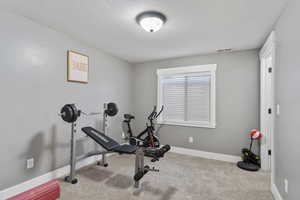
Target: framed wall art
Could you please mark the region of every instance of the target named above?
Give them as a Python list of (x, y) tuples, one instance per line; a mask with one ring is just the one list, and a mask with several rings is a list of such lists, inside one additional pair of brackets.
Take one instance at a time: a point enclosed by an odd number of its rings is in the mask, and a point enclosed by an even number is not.
[(86, 55), (73, 51), (69, 50), (68, 53), (67, 59), (68, 61), (67, 80), (71, 82), (88, 83), (89, 63), (89, 57)]

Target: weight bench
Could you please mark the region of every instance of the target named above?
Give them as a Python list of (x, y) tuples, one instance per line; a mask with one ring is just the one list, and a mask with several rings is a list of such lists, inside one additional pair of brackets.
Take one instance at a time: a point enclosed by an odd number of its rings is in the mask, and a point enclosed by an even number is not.
[[(85, 127), (80, 129), (89, 137), (106, 150), (107, 151), (99, 151), (91, 152), (87, 154), (77, 158), (71, 157), (71, 163), (72, 163), (71, 167), (70, 176), (68, 176), (64, 179), (68, 182), (70, 182), (73, 184), (77, 183), (77, 179), (75, 177), (75, 166), (77, 160), (96, 155), (104, 155), (108, 153), (131, 154), (135, 154), (136, 159), (135, 160), (135, 176), (134, 174), (135, 187), (138, 188), (139, 186), (139, 182), (147, 172), (151, 171), (158, 172), (159, 170), (144, 165), (144, 156), (151, 157), (153, 162), (158, 161), (164, 154), (170, 150), (170, 146), (166, 145), (158, 149), (152, 149), (141, 147), (125, 144), (120, 144), (114, 140), (103, 133), (91, 127)], [(102, 165), (105, 167), (108, 165)]]
[(114, 152), (122, 154), (133, 154), (137, 151), (137, 147), (135, 146), (124, 144), (122, 145), (117, 142), (116, 141), (97, 130), (91, 127), (86, 127), (82, 128), (82, 131), (91, 138), (97, 143), (109, 152)]
[(136, 154), (135, 169), (135, 173), (136, 173), (134, 177), (135, 183), (135, 187), (139, 188), (139, 180), (148, 172), (150, 168), (147, 166), (145, 169), (144, 162), (144, 150), (143, 148), (139, 148), (136, 146), (129, 145), (125, 144), (122, 145), (117, 142), (111, 138), (97, 130), (91, 127), (85, 127), (81, 130), (88, 136), (101, 146), (108, 152), (114, 152), (122, 154)]
[[(76, 163), (79, 161), (92, 156), (102, 155), (102, 162), (98, 162), (97, 164), (102, 166), (107, 167), (108, 165), (105, 160), (105, 155), (109, 153), (130, 154), (135, 154), (135, 173), (134, 177), (135, 183), (135, 187), (139, 187), (139, 181), (147, 172), (152, 171), (158, 171), (157, 169), (148, 167), (144, 165), (144, 157), (146, 156), (152, 158), (152, 162), (157, 161), (164, 156), (164, 154), (170, 150), (170, 146), (166, 145), (160, 148), (148, 148), (138, 145), (120, 144), (111, 138), (106, 135), (107, 116), (114, 116), (118, 112), (116, 106), (112, 103), (103, 105), (105, 110), (103, 114), (103, 133), (91, 127), (85, 127), (81, 129), (88, 137), (92, 139), (98, 144), (106, 150), (102, 151), (97, 150), (89, 152), (79, 156), (76, 156), (76, 138), (77, 126), (76, 121), (80, 114), (90, 115), (101, 114), (99, 113), (85, 113), (77, 109), (74, 104), (68, 104), (63, 107), (59, 115), (60, 115), (65, 122), (71, 123), (71, 128), (70, 155), (70, 174), (65, 177), (65, 181), (74, 184), (75, 184), (79, 181), (75, 178), (76, 172)], [(135, 117), (127, 114), (125, 117), (129, 120)]]

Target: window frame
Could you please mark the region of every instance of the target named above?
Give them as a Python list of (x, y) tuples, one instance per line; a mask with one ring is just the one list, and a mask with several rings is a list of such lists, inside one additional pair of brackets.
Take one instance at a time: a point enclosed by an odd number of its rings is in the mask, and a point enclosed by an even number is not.
[(204, 121), (189, 121), (167, 120), (169, 121), (163, 120), (162, 115), (157, 119), (157, 123), (160, 124), (172, 125), (181, 126), (195, 127), (208, 128), (216, 128), (216, 76), (217, 64), (209, 64), (205, 65), (187, 66), (183, 67), (165, 68), (161, 68), (157, 69), (157, 104), (159, 109), (162, 105), (163, 99), (163, 91), (161, 81), (164, 77), (173, 76), (185, 76), (195, 74), (201, 74), (205, 75), (209, 74), (211, 76), (210, 99), (210, 119), (208, 122)]

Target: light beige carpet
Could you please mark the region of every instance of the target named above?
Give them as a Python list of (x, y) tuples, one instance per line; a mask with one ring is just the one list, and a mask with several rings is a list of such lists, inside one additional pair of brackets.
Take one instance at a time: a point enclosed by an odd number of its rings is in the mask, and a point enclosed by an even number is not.
[[(95, 165), (84, 168), (78, 171), (77, 176), (79, 179), (79, 184), (73, 185), (61, 181), (62, 192), (61, 196), (61, 200), (148, 200), (272, 200), (272, 195), (270, 191), (269, 174), (264, 172), (248, 172), (238, 169), (235, 164), (181, 155), (173, 153), (167, 153), (166, 157), (153, 165), (160, 168), (159, 173), (149, 172), (142, 180), (142, 187), (138, 190), (133, 187), (134, 161), (134, 156), (124, 155), (115, 155), (108, 158), (109, 164), (108, 168), (99, 167)], [(150, 165), (154, 164), (146, 162)]]

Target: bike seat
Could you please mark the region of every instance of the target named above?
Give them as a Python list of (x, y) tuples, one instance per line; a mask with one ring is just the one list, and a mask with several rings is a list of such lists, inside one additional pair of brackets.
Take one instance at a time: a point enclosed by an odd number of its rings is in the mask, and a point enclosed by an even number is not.
[(136, 118), (132, 115), (128, 114), (124, 114), (124, 118), (128, 120), (134, 119)]

